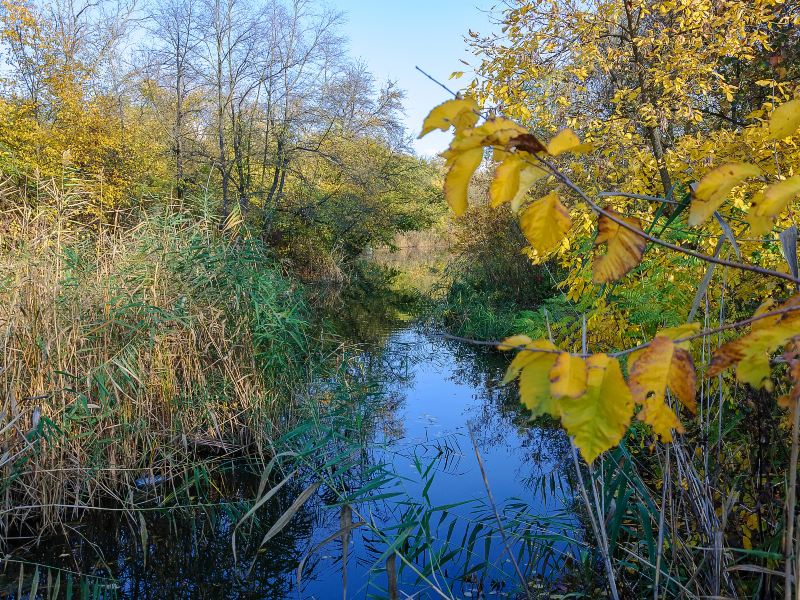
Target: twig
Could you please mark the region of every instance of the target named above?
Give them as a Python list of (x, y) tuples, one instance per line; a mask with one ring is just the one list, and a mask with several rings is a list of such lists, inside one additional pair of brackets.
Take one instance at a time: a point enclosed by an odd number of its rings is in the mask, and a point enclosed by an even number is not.
[(785, 600), (792, 600), (792, 593), (793, 581), (796, 589), (800, 592), (800, 586), (796, 580), (797, 573), (793, 574), (794, 528), (795, 520), (798, 456), (800, 448), (800, 403), (799, 394), (793, 393), (791, 398), (794, 403), (794, 415), (792, 433), (792, 443), (790, 457), (790, 466), (786, 505), (786, 532), (784, 554), (785, 552), (785, 568), (784, 572), (785, 582)]
[[(760, 314), (743, 320), (709, 329), (704, 330), (694, 334), (674, 339), (675, 344), (701, 338), (728, 330), (741, 328), (763, 319), (779, 316), (793, 312), (800, 311), (800, 306), (791, 306), (785, 308)], [(478, 346), (496, 347), (505, 344), (500, 340), (477, 340), (440, 332), (439, 337)], [(636, 346), (609, 353), (609, 357), (620, 357), (649, 347), (652, 342), (646, 342)], [(509, 346), (508, 349), (522, 351), (543, 353), (560, 354), (562, 350), (553, 350), (538, 348), (530, 348), (523, 346)], [(572, 355), (586, 358), (592, 355), (582, 351), (581, 353), (571, 353)]]
[(621, 197), (651, 201), (676, 205), (679, 204), (677, 201), (654, 196), (621, 192), (600, 192), (596, 195), (599, 197)]
[(429, 74), (418, 66), (415, 66), (415, 69), (422, 73), (425, 76), (433, 82), (455, 97), (458, 95), (457, 92), (455, 92)]
[(744, 263), (740, 263), (708, 255), (671, 243), (649, 234), (630, 224), (614, 214), (601, 207), (548, 160), (539, 156), (535, 156), (536, 160), (549, 169), (553, 175), (590, 205), (592, 210), (604, 216), (621, 227), (630, 231), (650, 242), (706, 262), (718, 264), (773, 277), (789, 281), (796, 284), (800, 284), (800, 279), (788, 274)]
[(667, 485), (670, 475), (670, 449), (667, 445), (666, 450), (666, 458), (665, 471), (666, 475), (662, 479), (662, 494), (661, 511), (659, 517), (659, 521), (658, 544), (654, 578), (653, 595), (653, 600), (658, 600), (659, 585), (664, 536), (667, 493)]

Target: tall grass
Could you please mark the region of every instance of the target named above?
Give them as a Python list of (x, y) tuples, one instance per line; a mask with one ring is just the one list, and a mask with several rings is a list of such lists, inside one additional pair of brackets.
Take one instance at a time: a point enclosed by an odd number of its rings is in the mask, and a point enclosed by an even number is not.
[(217, 223), (187, 205), (115, 214), (113, 220), (92, 218), (77, 183), (66, 178), (60, 182), (37, 182), (34, 193), (6, 187), (0, 202), (3, 232), (0, 241), (0, 464), (0, 538), (6, 539), (35, 515), (43, 532), (63, 516), (110, 500), (128, 506), (135, 490), (155, 481), (171, 481), (201, 460), (242, 451), (259, 454), (273, 435), (291, 421), (292, 390), (305, 380), (311, 343), (308, 308), (302, 291), (286, 276), (260, 243), (220, 230)]

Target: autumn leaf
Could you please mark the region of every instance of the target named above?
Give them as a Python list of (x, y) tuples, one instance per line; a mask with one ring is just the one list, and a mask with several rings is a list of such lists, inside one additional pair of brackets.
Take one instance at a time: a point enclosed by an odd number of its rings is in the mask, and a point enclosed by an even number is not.
[(790, 101), (786, 102), (775, 108), (770, 118), (769, 125), (769, 138), (773, 140), (779, 140), (794, 134), (800, 127), (800, 99)]
[(524, 346), (525, 349), (518, 351), (508, 368), (502, 383), (505, 384), (519, 377), (520, 400), (531, 412), (534, 418), (546, 413), (558, 417), (557, 399), (551, 393), (551, 370), (559, 354), (555, 346), (549, 340), (533, 340), (523, 335), (517, 335), (505, 339), (497, 348), (507, 350)]
[(518, 189), (516, 194), (511, 201), (511, 210), (516, 213), (519, 209), (527, 197), (527, 193), (535, 183), (548, 175), (545, 170), (530, 164), (526, 164), (520, 172)]
[(495, 176), (490, 187), (490, 198), (491, 206), (495, 208), (503, 204), (512, 200), (516, 195), (520, 186), (520, 177), (521, 171), (525, 165), (525, 162), (519, 155), (513, 154), (507, 157), (496, 169)]
[[(758, 317), (765, 314), (775, 312), (779, 306), (772, 298), (768, 298), (762, 302), (753, 314), (753, 317)], [(753, 331), (760, 329), (768, 328), (776, 324), (781, 317), (781, 315), (772, 315), (774, 316), (760, 318), (753, 322), (750, 329)]]
[(562, 352), (556, 359), (549, 373), (550, 387), (550, 392), (553, 397), (558, 398), (566, 397), (574, 399), (579, 397), (586, 393), (588, 372), (584, 359), (579, 356), (572, 355), (566, 352)]
[(551, 394), (550, 385), (550, 372), (557, 357), (556, 353), (534, 353), (528, 352), (528, 354), (536, 354), (533, 358), (527, 361), (520, 374), (519, 381), (520, 400), (531, 412), (533, 418), (546, 414), (550, 414), (557, 417), (559, 413), (558, 404), (558, 399)]
[(732, 189), (748, 178), (759, 176), (761, 172), (759, 168), (754, 165), (745, 163), (726, 163), (712, 170), (702, 177), (693, 192), (689, 218), (688, 222), (690, 226), (697, 226), (705, 222), (723, 202)]
[(510, 120), (502, 117), (496, 117), (487, 120), (477, 127), (456, 132), (456, 136), (451, 143), (448, 151), (444, 153), (446, 159), (449, 153), (456, 153), (479, 147), (499, 147), (503, 150), (507, 147), (509, 140), (526, 132), (525, 128)]
[(686, 350), (676, 347), (674, 351), (672, 362), (669, 375), (669, 389), (676, 396), (683, 406), (687, 408), (692, 414), (696, 414), (697, 410), (696, 396), (697, 378), (695, 367), (690, 353)]
[(507, 351), (520, 348), (529, 344), (533, 341), (528, 335), (516, 335), (505, 338), (501, 343), (497, 345), (497, 349), (501, 351)]
[(474, 126), (477, 122), (479, 117), (479, 108), (475, 101), (470, 99), (454, 99), (445, 102), (435, 107), (424, 120), (422, 131), (419, 136), (420, 138), (437, 129), (446, 131), (452, 126), (459, 130)]
[(562, 205), (556, 192), (552, 192), (546, 196), (530, 204), (520, 217), (520, 226), (525, 237), (538, 253), (544, 255), (557, 247), (571, 226), (571, 221), (568, 210)]
[(518, 348), (521, 346), (529, 350), (519, 350), (507, 369), (502, 384), (504, 385), (517, 378), (524, 367), (531, 362), (543, 355), (550, 358), (554, 361), (558, 353), (556, 348), (549, 340), (535, 340), (531, 341), (527, 336), (513, 336), (503, 341), (498, 347), (502, 350)]
[(563, 399), (558, 404), (562, 424), (577, 446), (585, 460), (590, 463), (602, 453), (618, 444), (627, 430), (633, 413), (633, 403), (631, 393), (623, 377), (618, 360), (603, 354), (596, 354), (586, 360), (587, 372), (587, 389), (584, 395), (574, 400)]
[[(738, 380), (757, 388), (763, 387), (772, 390), (770, 355), (800, 333), (800, 310), (760, 320), (765, 322), (753, 327), (749, 333), (739, 338), (726, 343), (716, 350), (705, 373), (707, 377), (716, 376), (729, 367), (736, 365), (736, 375)], [(764, 310), (760, 314), (800, 306), (800, 295), (797, 295), (773, 310)]]
[(508, 368), (502, 383), (505, 384), (519, 377), (520, 383), (520, 400), (532, 413), (534, 417), (555, 411), (554, 400), (550, 393), (550, 370), (558, 355), (556, 347), (550, 342), (546, 340), (531, 340), (526, 336), (519, 335), (506, 338), (498, 347), (503, 350), (523, 346), (527, 349), (518, 351)]
[(565, 129), (560, 132), (554, 137), (550, 141), (547, 145), (546, 150), (552, 156), (557, 156), (566, 152), (583, 153), (590, 151), (592, 148), (590, 144), (582, 144), (576, 134), (571, 129)]
[(667, 388), (671, 389), (684, 405), (695, 413), (696, 409), (695, 395), (696, 377), (690, 354), (685, 350), (677, 347), (669, 337), (658, 336), (653, 339), (648, 347), (631, 366), (629, 382), (634, 402), (643, 407), (637, 418), (651, 425), (656, 434), (664, 441), (672, 441), (672, 430), (684, 431), (677, 416), (665, 402)]
[[(692, 336), (700, 330), (700, 323), (696, 322), (683, 324), (675, 327), (664, 328), (657, 331), (654, 337), (666, 337), (675, 342), (680, 339)], [(629, 371), (638, 358), (645, 352), (647, 348), (643, 348), (632, 352), (628, 356)], [(680, 342), (674, 343), (676, 347), (687, 351), (691, 349), (691, 340), (685, 340)]]
[(546, 147), (537, 137), (532, 134), (525, 132), (513, 137), (507, 142), (506, 147), (508, 150), (514, 149), (531, 154), (531, 155), (547, 151)]
[[(607, 245), (606, 254), (601, 256), (595, 256), (593, 267), (593, 279), (595, 283), (605, 283), (617, 280), (621, 278), (641, 261), (647, 241), (640, 235), (629, 230), (605, 215), (600, 215), (597, 236), (595, 240), (595, 250), (604, 243)], [(641, 222), (636, 218), (623, 217), (611, 210), (607, 211), (621, 221), (641, 231)]]
[(468, 204), (468, 190), (472, 176), (482, 161), (483, 151), (482, 147), (478, 147), (459, 154), (453, 160), (445, 179), (444, 189), (446, 200), (456, 216), (461, 216), (466, 212)]
[(770, 185), (754, 196), (747, 216), (747, 220), (754, 235), (762, 235), (771, 230), (775, 220), (786, 208), (790, 201), (800, 194), (800, 175), (796, 175), (785, 180)]

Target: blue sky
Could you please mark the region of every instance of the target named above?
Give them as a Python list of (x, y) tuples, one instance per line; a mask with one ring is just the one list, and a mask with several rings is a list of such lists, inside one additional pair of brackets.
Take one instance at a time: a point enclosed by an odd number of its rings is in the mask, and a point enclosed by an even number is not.
[[(407, 128), (417, 137), (422, 121), (430, 109), (448, 98), (447, 93), (416, 70), (416, 65), (453, 88), (458, 88), (459, 81), (447, 79), (453, 71), (466, 71), (463, 82), (468, 82), (469, 69), (458, 60), (474, 62), (463, 39), (470, 28), (483, 34), (489, 32), (491, 28), (487, 11), (500, 0), (330, 0), (333, 6), (345, 13), (347, 19), (342, 31), (349, 37), (352, 56), (366, 62), (378, 82), (393, 79), (406, 93)], [(435, 132), (414, 143), (417, 153), (428, 155), (443, 151), (449, 140), (444, 133)]]

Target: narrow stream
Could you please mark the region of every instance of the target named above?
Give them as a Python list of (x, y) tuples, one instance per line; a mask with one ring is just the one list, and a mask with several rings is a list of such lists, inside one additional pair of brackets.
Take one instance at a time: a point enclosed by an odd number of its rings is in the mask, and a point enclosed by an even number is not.
[[(390, 598), (387, 568), (398, 571), (399, 597), (432, 598), (513, 597), (519, 582), (511, 555), (528, 581), (544, 580), (563, 569), (578, 547), (576, 519), (570, 514), (564, 437), (559, 428), (532, 426), (518, 406), (515, 389), (498, 386), (505, 365), (497, 354), (448, 340), (413, 324), (401, 323), (389, 328), (353, 362), (350, 375), (369, 390), (352, 409), (364, 419), (351, 491), (355, 499), (342, 508), (342, 491), (323, 484), (280, 532), (261, 547), (260, 541), (307, 485), (298, 476), (281, 488), (237, 533), (236, 557), (232, 550), (232, 531), (259, 493), (260, 476), (231, 471), (214, 484), (215, 490), (191, 515), (154, 510), (136, 515), (103, 510), (65, 530), (64, 538), (40, 544), (19, 559), (61, 568), (62, 588), (76, 584), (76, 597), (265, 599), (292, 598), (314, 599), (343, 598), (362, 598)], [(0, 584), (0, 597), (16, 598), (20, 578), (17, 563), (7, 563)], [(498, 512), (502, 513), (511, 552), (506, 551), (475, 451), (479, 452)], [(366, 522), (349, 531), (345, 565), (341, 525)], [(22, 577), (28, 587), (35, 575), (29, 564)], [(297, 565), (302, 562), (303, 570), (299, 587)]]

